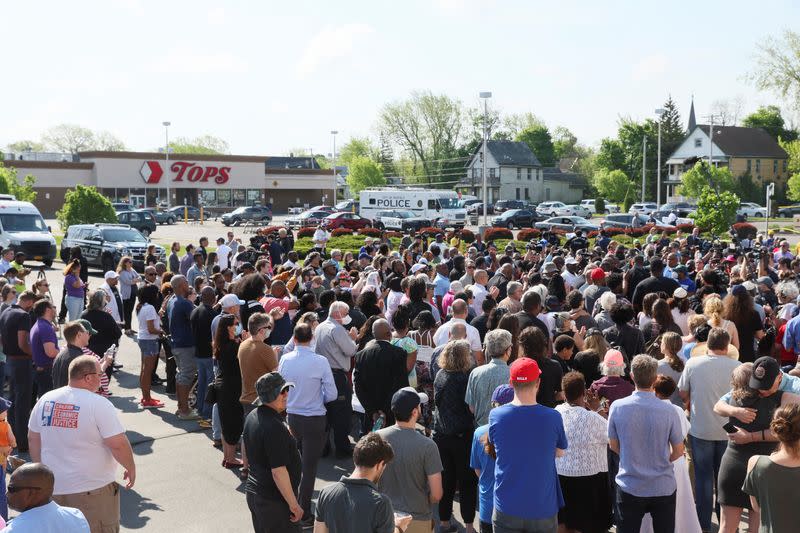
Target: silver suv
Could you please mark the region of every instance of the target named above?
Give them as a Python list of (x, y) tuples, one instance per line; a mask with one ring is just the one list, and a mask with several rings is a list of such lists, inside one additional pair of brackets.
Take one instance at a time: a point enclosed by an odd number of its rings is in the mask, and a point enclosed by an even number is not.
[[(150, 243), (149, 239), (137, 230), (125, 224), (99, 224), (90, 224), (74, 225), (69, 227), (61, 243), (60, 255), (63, 262), (67, 262), (70, 255), (70, 249), (75, 246), (79, 246), (89, 265), (100, 269), (104, 272), (115, 269), (121, 257), (126, 255), (132, 257), (134, 268), (140, 272), (143, 270), (147, 248)], [(159, 261), (165, 261), (166, 255), (165, 249), (157, 244), (155, 250)]]

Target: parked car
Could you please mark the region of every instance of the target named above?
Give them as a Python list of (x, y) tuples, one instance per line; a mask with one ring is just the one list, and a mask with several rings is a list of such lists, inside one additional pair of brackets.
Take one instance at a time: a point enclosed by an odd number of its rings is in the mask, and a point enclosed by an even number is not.
[[(69, 258), (71, 247), (79, 246), (90, 267), (95, 267), (104, 272), (115, 269), (122, 256), (130, 256), (133, 260), (134, 268), (140, 272), (143, 270), (149, 239), (136, 229), (124, 224), (99, 224), (91, 224), (73, 225), (68, 228), (61, 243), (60, 254), (61, 259), (66, 263)], [(160, 261), (166, 261), (166, 251), (161, 245), (155, 245), (156, 255)]]
[(494, 203), (494, 211), (497, 213), (502, 213), (509, 210), (514, 209), (524, 209), (524, 203), (519, 200), (501, 200)]
[(584, 206), (577, 204), (569, 204), (571, 205), (566, 205), (564, 209), (569, 216), (579, 216), (585, 218), (591, 218), (593, 212)]
[(631, 214), (636, 213), (642, 215), (649, 215), (654, 212), (658, 211), (658, 204), (651, 202), (647, 202), (643, 203), (635, 203), (631, 205), (628, 211)]
[(413, 211), (402, 210), (404, 211), (380, 211), (374, 220), (375, 227), (379, 229), (385, 229), (411, 233), (423, 228), (431, 226), (431, 220), (417, 216)]
[(753, 217), (757, 217), (764, 218), (767, 212), (766, 208), (761, 206), (756, 203), (750, 202), (741, 202), (740, 207), (737, 211), (737, 215), (745, 219)]
[(496, 227), (505, 227), (512, 230), (514, 227), (523, 228), (528, 228), (532, 227), (535, 221), (535, 216), (533, 212), (529, 210), (517, 209), (510, 209), (492, 220), (492, 225)]
[[(600, 227), (604, 229), (609, 228), (629, 228), (633, 227), (633, 221), (634, 215), (632, 214), (618, 213), (620, 214), (610, 214), (600, 221)], [(638, 227), (646, 225), (649, 220), (649, 216), (645, 216), (640, 214), (641, 215), (636, 215), (639, 222)]]
[(693, 219), (686, 217), (677, 216), (673, 224), (669, 223), (670, 216), (674, 211), (668, 211), (660, 210), (651, 214), (648, 220), (655, 219), (657, 225), (665, 226), (687, 224), (692, 224), (694, 223)]
[(329, 213), (330, 214), (337, 212), (337, 210), (335, 207), (326, 205), (319, 205), (314, 207), (310, 208), (310, 210), (321, 211), (325, 211)]
[[(591, 214), (595, 214), (595, 199), (585, 199), (580, 202), (580, 205), (588, 209)], [(610, 203), (605, 203), (605, 208), (604, 213), (608, 214), (613, 213), (617, 213), (621, 210), (618, 205)]]
[(120, 202), (113, 202), (112, 205), (114, 209), (117, 213), (125, 211), (130, 211), (135, 209), (136, 208), (132, 205), (128, 203)]
[(149, 210), (142, 209), (140, 210), (124, 211), (117, 214), (118, 221), (122, 224), (126, 224), (138, 230), (146, 237), (156, 231), (157, 226), (155, 218)]
[(341, 202), (340, 202), (335, 205), (335, 212), (343, 212), (358, 213), (360, 205), (358, 201), (352, 200), (346, 200)]
[(777, 216), (783, 218), (791, 218), (795, 215), (800, 215), (800, 204), (794, 204), (788, 206), (780, 207), (777, 211)]
[(159, 211), (155, 209), (146, 209), (154, 218), (157, 224), (165, 224), (170, 225), (176, 223), (176, 216), (171, 213), (167, 211)]
[(318, 210), (307, 210), (296, 216), (290, 217), (286, 219), (286, 224), (291, 228), (297, 228), (309, 226), (315, 226), (321, 223), (324, 218), (330, 214), (330, 212)]
[(568, 215), (568, 213), (565, 209), (566, 205), (562, 202), (556, 201), (547, 201), (539, 204), (536, 209), (536, 213), (540, 214), (545, 216), (554, 217), (558, 215)]
[(367, 227), (372, 227), (372, 222), (366, 218), (351, 212), (342, 212), (331, 214), (322, 219), (321, 224), (324, 227), (329, 230), (340, 228), (355, 230), (361, 229)]
[[(466, 207), (468, 215), (471, 216), (478, 216), (483, 214), (483, 205), (482, 201), (477, 203), (472, 203)], [(493, 204), (489, 203), (487, 205), (487, 214), (494, 214), (495, 212)]]
[(193, 206), (185, 206), (179, 205), (171, 208), (166, 211), (174, 216), (176, 221), (182, 221), (186, 218), (193, 220), (200, 220), (200, 208)]
[(687, 217), (696, 211), (697, 207), (696, 205), (686, 202), (669, 202), (662, 205), (657, 211), (666, 212), (666, 213), (673, 212), (679, 217)]
[(236, 209), (231, 212), (223, 214), (220, 218), (225, 226), (237, 225), (244, 221), (261, 222), (270, 222), (272, 219), (272, 212), (270, 208), (263, 206), (244, 206)]
[(556, 216), (535, 224), (536, 229), (546, 230), (559, 229), (570, 231), (574, 231), (579, 229), (587, 232), (599, 230), (599, 226), (582, 217), (576, 216)]

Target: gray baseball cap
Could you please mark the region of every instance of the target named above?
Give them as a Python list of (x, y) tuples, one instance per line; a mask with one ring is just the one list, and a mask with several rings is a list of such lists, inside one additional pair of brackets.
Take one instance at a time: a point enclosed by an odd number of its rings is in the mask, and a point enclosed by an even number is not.
[(296, 385), (292, 382), (286, 382), (282, 375), (276, 371), (265, 374), (258, 378), (255, 385), (258, 398), (252, 403), (257, 406), (272, 402), (285, 390)]

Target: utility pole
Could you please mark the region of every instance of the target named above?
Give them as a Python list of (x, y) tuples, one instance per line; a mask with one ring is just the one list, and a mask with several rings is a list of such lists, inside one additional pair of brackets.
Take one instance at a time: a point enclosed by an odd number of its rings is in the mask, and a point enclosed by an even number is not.
[(165, 128), (165, 136), (166, 140), (165, 149), (165, 172), (167, 175), (166, 185), (167, 205), (167, 209), (169, 209), (171, 205), (171, 201), (169, 185), (169, 140), (168, 129), (171, 124), (168, 120), (161, 123)]
[(666, 109), (660, 108), (655, 110), (655, 112), (658, 116), (659, 120), (658, 125), (658, 134), (657, 157), (657, 205), (660, 209), (661, 203), (661, 127), (662, 117)]
[(646, 168), (646, 155), (647, 139), (645, 135), (643, 138), (642, 167), (642, 185), (641, 198), (641, 202), (645, 202), (645, 190)]
[(482, 156), (483, 200), (483, 206), (484, 226), (488, 226), (488, 216), (487, 212), (488, 208), (487, 167), (486, 169), (487, 161), (488, 126), (488, 98), (491, 98), (492, 93), (487, 91), (488, 92), (480, 92), (478, 96), (484, 100), (484, 115)]

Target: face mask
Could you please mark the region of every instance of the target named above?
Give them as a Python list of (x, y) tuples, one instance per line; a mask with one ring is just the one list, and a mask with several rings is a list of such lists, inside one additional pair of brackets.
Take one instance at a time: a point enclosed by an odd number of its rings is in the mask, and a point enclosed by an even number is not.
[(241, 324), (240, 323), (235, 325), (235, 334), (236, 336), (240, 336), (242, 334), (243, 328)]

